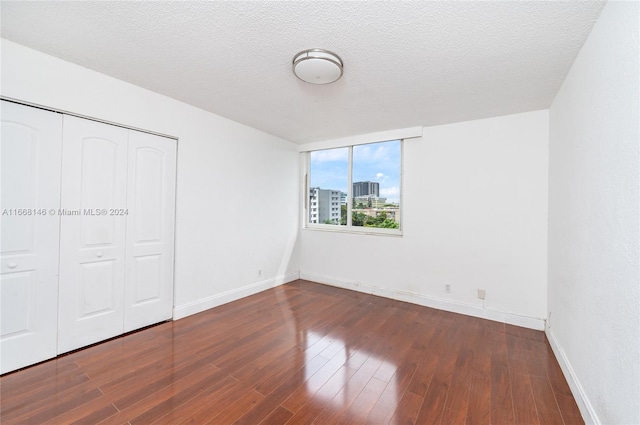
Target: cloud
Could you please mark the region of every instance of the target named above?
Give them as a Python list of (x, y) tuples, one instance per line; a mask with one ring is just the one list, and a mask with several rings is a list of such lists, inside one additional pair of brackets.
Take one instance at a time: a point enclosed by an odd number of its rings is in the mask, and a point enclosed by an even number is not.
[(332, 149), (316, 151), (311, 152), (311, 162), (323, 162), (340, 161), (344, 161), (348, 160), (348, 148), (339, 148), (337, 149)]
[(388, 176), (387, 176), (383, 173), (380, 172), (376, 174), (375, 179), (378, 181), (383, 183), (384, 182), (388, 179)]
[(385, 188), (381, 188), (380, 191), (380, 195), (381, 197), (392, 198), (396, 199), (400, 196), (400, 191), (398, 187), (389, 187)]

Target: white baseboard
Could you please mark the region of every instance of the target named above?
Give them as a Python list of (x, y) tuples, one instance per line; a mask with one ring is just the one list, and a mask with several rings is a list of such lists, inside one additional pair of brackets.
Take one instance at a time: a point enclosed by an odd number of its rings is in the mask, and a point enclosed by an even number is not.
[(551, 329), (548, 327), (545, 331), (548, 341), (565, 377), (580, 411), (586, 424), (592, 424), (599, 425), (601, 423), (586, 394), (565, 353), (558, 343)]
[(301, 272), (299, 278), (333, 286), (388, 298), (447, 311), (491, 320), (528, 328), (536, 330), (544, 330), (545, 326), (545, 320), (541, 318), (528, 317), (510, 313), (486, 309), (478, 306), (446, 300), (410, 292), (373, 286), (325, 275)]
[(277, 277), (258, 282), (218, 294), (186, 304), (174, 307), (173, 312), (173, 320), (177, 320), (227, 303), (237, 300), (292, 281), (299, 279), (299, 272), (294, 272), (286, 275), (277, 276)]

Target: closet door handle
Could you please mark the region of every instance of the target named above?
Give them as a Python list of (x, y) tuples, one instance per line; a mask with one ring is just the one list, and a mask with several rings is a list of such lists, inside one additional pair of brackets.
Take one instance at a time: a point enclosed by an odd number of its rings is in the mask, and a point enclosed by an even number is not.
[(97, 252), (96, 255), (96, 257), (101, 258), (103, 255), (103, 253), (101, 252)]
[(17, 267), (17, 263), (15, 262), (9, 262), (7, 265), (8, 268), (11, 269), (15, 269)]

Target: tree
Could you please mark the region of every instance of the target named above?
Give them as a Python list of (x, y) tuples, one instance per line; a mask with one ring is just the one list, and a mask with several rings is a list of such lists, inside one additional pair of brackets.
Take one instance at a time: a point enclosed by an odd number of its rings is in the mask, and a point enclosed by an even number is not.
[(367, 220), (367, 215), (361, 212), (357, 212), (355, 211), (353, 212), (352, 213), (352, 225), (355, 226), (364, 226), (365, 224), (365, 220)]
[[(376, 217), (370, 216), (362, 212), (356, 211), (352, 211), (352, 226), (367, 227), (398, 229), (400, 225), (392, 219), (387, 217), (387, 213), (383, 211), (379, 213)], [(346, 205), (343, 205), (341, 209), (341, 218), (340, 225), (347, 225), (347, 210)], [(326, 223), (329, 224), (336, 224), (334, 223)]]
[(386, 228), (397, 229), (399, 228), (399, 224), (393, 220), (391, 219), (385, 219), (383, 223), (382, 224), (376, 227)]
[(387, 213), (383, 211), (379, 213), (376, 217), (366, 216), (366, 218), (363, 225), (366, 227), (389, 228), (395, 229), (399, 228), (399, 224), (392, 219), (387, 217)]

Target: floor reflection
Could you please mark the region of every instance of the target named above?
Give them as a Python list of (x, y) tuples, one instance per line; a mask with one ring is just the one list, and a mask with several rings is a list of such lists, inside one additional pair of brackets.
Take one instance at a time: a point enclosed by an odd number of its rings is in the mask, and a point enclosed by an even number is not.
[[(363, 305), (360, 310), (354, 310), (352, 319), (326, 317), (322, 320), (311, 321), (304, 311), (315, 307), (313, 298), (291, 296), (291, 285), (274, 288), (279, 313), (286, 324), (289, 334), (303, 354), (302, 358), (296, 357), (290, 368), (292, 374), (302, 366), (304, 373), (304, 382), (281, 404), (295, 414), (302, 423), (307, 418), (316, 417), (315, 423), (324, 423), (345, 415), (349, 416), (351, 423), (364, 422), (368, 415), (376, 413), (371, 408), (382, 396), (385, 412), (394, 412), (402, 394), (398, 394), (397, 375), (397, 365), (393, 360), (398, 354), (390, 341), (396, 330), (384, 328), (385, 317), (396, 310), (384, 307), (380, 309), (381, 317), (374, 323), (358, 322), (361, 313), (369, 314), (377, 309), (376, 305)], [(353, 338), (354, 329), (364, 329), (358, 337)], [(368, 324), (376, 325), (369, 329)]]
[[(385, 358), (369, 351), (362, 347), (355, 349), (342, 339), (308, 330), (304, 338), (310, 341), (318, 341), (305, 350), (305, 387), (307, 397), (313, 398), (316, 403), (320, 403), (329, 412), (342, 412), (352, 407), (359, 398), (380, 396), (384, 390), (386, 398), (385, 403), (388, 408), (397, 406), (396, 375), (397, 366)], [(326, 363), (318, 370), (306, 367), (316, 358), (327, 359)], [(314, 350), (314, 345), (320, 345), (324, 342), (331, 341), (322, 351)], [(370, 406), (361, 413), (369, 414)], [(365, 393), (367, 389), (371, 390), (372, 394)]]

